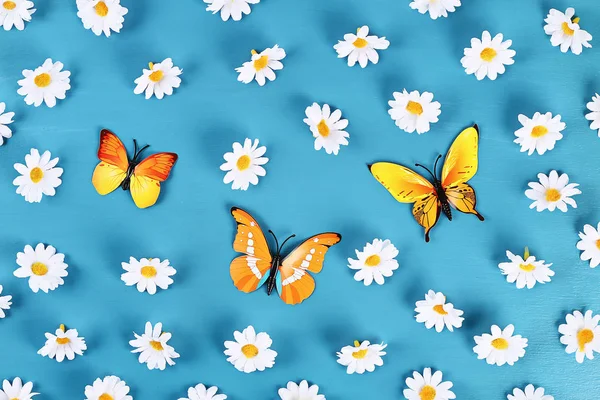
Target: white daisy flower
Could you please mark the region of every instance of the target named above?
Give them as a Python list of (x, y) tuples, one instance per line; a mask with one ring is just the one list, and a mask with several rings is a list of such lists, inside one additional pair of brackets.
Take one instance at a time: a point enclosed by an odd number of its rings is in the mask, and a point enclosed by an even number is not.
[(579, 27), (580, 17), (574, 17), (575, 13), (575, 8), (567, 8), (565, 13), (555, 9), (551, 9), (545, 20), (546, 24), (544, 28), (545, 33), (551, 36), (551, 44), (555, 47), (560, 46), (561, 52), (565, 53), (570, 49), (573, 53), (577, 55), (581, 54), (584, 46), (590, 48), (593, 46), (588, 42), (592, 40), (592, 35)]
[(398, 92), (393, 93), (394, 100), (387, 101), (391, 109), (387, 111), (398, 127), (408, 133), (412, 133), (416, 130), (418, 134), (424, 133), (430, 131), (430, 124), (438, 122), (438, 117), (441, 113), (441, 106), (439, 102), (432, 102), (433, 98), (433, 94), (429, 92), (424, 92), (421, 94), (417, 91), (412, 91), (409, 94), (405, 88), (402, 93)]
[(292, 381), (288, 382), (288, 383), (286, 388), (281, 388), (277, 391), (281, 400), (326, 400), (325, 396), (321, 394), (318, 394), (319, 388), (317, 385), (309, 385), (306, 380), (302, 380), (299, 385)]
[(425, 296), (425, 300), (417, 301), (415, 311), (417, 314), (415, 317), (417, 322), (421, 323), (425, 323), (426, 328), (430, 329), (435, 326), (437, 333), (442, 332), (445, 326), (449, 331), (453, 332), (454, 328), (460, 328), (464, 320), (462, 316), (465, 313), (461, 310), (455, 309), (452, 303), (447, 303), (446, 298), (443, 293), (430, 290)]
[(388, 345), (383, 343), (379, 344), (372, 344), (368, 341), (364, 341), (361, 343), (358, 341), (354, 341), (354, 346), (344, 346), (339, 353), (337, 351), (337, 362), (342, 365), (347, 367), (346, 372), (349, 374), (357, 373), (362, 375), (365, 371), (369, 372), (373, 372), (376, 366), (383, 366), (383, 361), (382, 356), (386, 355), (385, 349)]
[(28, 382), (23, 385), (21, 378), (17, 377), (11, 382), (5, 379), (3, 382), (2, 389), (0, 392), (0, 400), (31, 400), (35, 396), (40, 394), (38, 393), (32, 392), (33, 388), (33, 382)]
[(234, 332), (235, 341), (227, 341), (223, 343), (226, 348), (224, 354), (228, 356), (227, 361), (234, 365), (237, 370), (242, 372), (249, 373), (256, 371), (263, 371), (267, 368), (272, 368), (275, 363), (277, 352), (271, 349), (272, 341), (269, 335), (264, 332), (256, 333), (253, 326), (249, 326), (241, 332), (237, 331)]
[[(590, 129), (598, 131), (598, 135), (600, 138), (600, 95), (596, 93), (592, 98), (592, 101), (587, 103), (587, 107), (590, 111), (590, 113), (587, 113), (585, 116), (587, 120), (591, 121)], [(0, 123), (2, 122), (0, 118)]]
[(66, 92), (71, 88), (70, 83), (70, 78), (71, 72), (62, 70), (64, 66), (61, 62), (54, 63), (49, 57), (42, 65), (34, 70), (23, 70), (22, 72), (24, 79), (17, 81), (20, 86), (17, 92), (20, 96), (25, 96), (25, 101), (28, 106), (33, 104), (36, 108), (44, 102), (50, 109), (56, 105), (56, 99), (64, 100), (66, 96)]
[(28, 22), (31, 21), (31, 16), (36, 10), (32, 1), (22, 0), (9, 0), (5, 1), (3, 0), (0, 6), (0, 25), (2, 25), (5, 31), (11, 30), (13, 26), (18, 30), (23, 30), (25, 26), (24, 22)]
[(34, 293), (37, 293), (40, 289), (46, 293), (50, 290), (54, 290), (59, 286), (64, 284), (63, 278), (68, 275), (67, 269), (68, 265), (64, 262), (65, 254), (57, 253), (55, 248), (50, 245), (46, 247), (40, 242), (34, 250), (30, 245), (26, 245), (23, 252), (17, 254), (16, 262), (20, 267), (14, 271), (14, 276), (21, 278), (28, 278), (29, 286)]
[(525, 355), (525, 349), (528, 345), (528, 340), (519, 335), (513, 335), (514, 331), (514, 325), (510, 324), (503, 331), (496, 325), (492, 325), (491, 330), (491, 335), (486, 333), (481, 336), (475, 336), (474, 338), (476, 345), (473, 349), (479, 359), (485, 359), (488, 364), (501, 366), (505, 364), (512, 365)]
[(14, 112), (5, 112), (6, 106), (4, 102), (0, 102), (0, 146), (2, 146), (4, 142), (4, 138), (12, 138), (12, 130), (7, 126), (13, 122), (13, 118), (15, 114)]
[(130, 346), (134, 347), (133, 353), (140, 353), (138, 360), (141, 364), (146, 363), (149, 370), (157, 369), (164, 370), (167, 364), (170, 366), (176, 365), (173, 360), (180, 357), (173, 347), (166, 343), (172, 338), (172, 333), (163, 332), (162, 327), (162, 323), (158, 323), (153, 327), (150, 322), (146, 322), (145, 327), (145, 331), (141, 336), (134, 332), (135, 339), (129, 342)]
[(526, 386), (524, 391), (519, 388), (515, 388), (512, 393), (507, 396), (507, 400), (554, 400), (553, 396), (545, 394), (545, 389), (541, 387), (536, 388), (531, 384)]
[(516, 283), (516, 288), (521, 289), (526, 287), (529, 289), (533, 288), (537, 282), (543, 284), (551, 281), (551, 277), (555, 275), (554, 271), (549, 268), (553, 263), (546, 264), (544, 260), (536, 260), (536, 257), (529, 254), (528, 248), (525, 248), (525, 253), (523, 257), (514, 254), (507, 250), (506, 254), (510, 262), (499, 263), (498, 266), (501, 270), (503, 275), (506, 275), (507, 282), (512, 283)]
[(412, 9), (416, 9), (422, 14), (429, 13), (430, 18), (434, 20), (440, 17), (447, 17), (449, 12), (454, 12), (456, 8), (461, 6), (461, 0), (413, 0), (409, 5)]
[(543, 114), (536, 112), (532, 119), (522, 114), (517, 117), (523, 127), (514, 132), (517, 138), (513, 141), (521, 146), (521, 152), (528, 151), (528, 155), (532, 155), (535, 151), (542, 156), (546, 151), (553, 149), (557, 141), (563, 138), (561, 131), (566, 128), (566, 124), (562, 122), (559, 114), (553, 117), (550, 112)]
[(173, 88), (179, 88), (181, 81), (179, 77), (184, 71), (178, 67), (174, 66), (172, 58), (168, 58), (159, 63), (149, 63), (149, 69), (143, 69), (143, 74), (134, 81), (136, 85), (133, 93), (138, 94), (145, 93), (145, 98), (150, 99), (153, 95), (158, 99), (162, 99), (165, 95), (169, 96), (173, 94)]
[(142, 258), (140, 261), (130, 256), (129, 263), (122, 262), (122, 267), (126, 272), (121, 275), (121, 280), (128, 286), (136, 285), (138, 291), (141, 292), (147, 291), (150, 295), (155, 295), (157, 286), (165, 291), (173, 282), (172, 275), (176, 274), (176, 270), (170, 264), (168, 259), (162, 260), (155, 258)]
[[(12, 296), (8, 295), (9, 296), (0, 296), (0, 319), (5, 318), (5, 311), (3, 310), (9, 310), (12, 304), (11, 299), (12, 301)], [(1, 286), (0, 284), (0, 294), (2, 294), (3, 288), (2, 284)]]
[(503, 41), (503, 34), (498, 34), (492, 39), (489, 31), (484, 31), (482, 35), (482, 39), (475, 38), (471, 39), (471, 48), (464, 48), (464, 56), (461, 60), (461, 63), (468, 75), (475, 74), (477, 80), (481, 80), (487, 77), (491, 80), (495, 80), (497, 76), (505, 72), (505, 65), (510, 65), (514, 64), (513, 58), (516, 54), (515, 50), (509, 49), (512, 44), (511, 40)]
[(266, 146), (258, 147), (260, 141), (256, 138), (253, 143), (251, 139), (246, 138), (243, 146), (237, 142), (233, 142), (233, 152), (228, 152), (223, 155), (226, 162), (221, 165), (220, 169), (227, 172), (223, 180), (225, 184), (232, 183), (232, 189), (248, 190), (250, 184), (257, 185), (259, 181), (259, 176), (265, 176), (266, 172), (262, 165), (264, 165), (270, 160), (263, 156), (266, 152)]
[(404, 389), (403, 394), (407, 400), (447, 400), (456, 398), (455, 394), (450, 390), (453, 386), (452, 381), (442, 381), (443, 375), (441, 371), (436, 371), (433, 375), (430, 368), (425, 368), (422, 375), (416, 371), (413, 372), (413, 377), (408, 377), (406, 380), (406, 384), (409, 389)]
[(317, 151), (324, 148), (327, 154), (332, 154), (337, 155), (341, 145), (348, 145), (348, 140), (349, 134), (344, 130), (348, 125), (348, 120), (341, 118), (342, 114), (340, 109), (331, 112), (329, 104), (324, 104), (322, 108), (317, 103), (313, 103), (311, 106), (306, 108), (305, 113), (307, 117), (303, 120), (309, 127), (315, 139), (314, 147)]
[(377, 50), (384, 50), (388, 48), (391, 43), (384, 37), (378, 37), (373, 35), (369, 36), (369, 27), (365, 25), (359, 28), (356, 34), (349, 33), (344, 35), (344, 40), (340, 40), (334, 47), (338, 55), (338, 59), (348, 57), (347, 64), (351, 67), (355, 65), (357, 61), (362, 68), (366, 67), (369, 61), (376, 65), (380, 59)]
[(570, 314), (566, 314), (566, 324), (561, 324), (558, 329), (561, 335), (560, 342), (566, 346), (565, 352), (568, 354), (576, 353), (576, 359), (578, 363), (583, 363), (586, 357), (590, 360), (594, 358), (594, 352), (600, 352), (600, 315), (593, 315), (592, 311), (588, 310), (583, 314), (577, 310)]
[(125, 382), (116, 376), (107, 376), (102, 379), (98, 378), (94, 381), (92, 385), (87, 385), (85, 388), (85, 392), (86, 400), (133, 400), (133, 396), (129, 395), (130, 389)]
[(535, 201), (530, 206), (530, 208), (535, 208), (540, 212), (547, 209), (552, 212), (557, 208), (563, 212), (567, 212), (567, 204), (577, 209), (577, 203), (570, 197), (576, 195), (581, 194), (580, 190), (575, 187), (580, 186), (575, 183), (569, 183), (569, 179), (567, 174), (558, 175), (557, 171), (552, 170), (548, 176), (542, 173), (538, 174), (539, 182), (531, 182), (527, 185), (532, 189), (525, 190), (525, 195), (530, 199)]
[(216, 394), (218, 390), (218, 387), (214, 386), (207, 388), (203, 384), (199, 384), (194, 387), (190, 387), (188, 390), (188, 398), (181, 398), (178, 400), (223, 400), (227, 399), (227, 396), (223, 394)]
[(204, 0), (208, 5), (206, 10), (215, 14), (219, 12), (223, 21), (227, 21), (231, 17), (235, 21), (240, 21), (244, 15), (247, 15), (251, 13), (250, 4), (258, 4), (261, 0)]
[(96, 36), (100, 36), (103, 32), (107, 38), (110, 36), (112, 31), (119, 33), (123, 26), (124, 16), (128, 13), (128, 9), (120, 5), (120, 0), (76, 0), (78, 10), (77, 15), (82, 21), (85, 29), (91, 29)]
[(583, 232), (579, 232), (580, 241), (577, 242), (577, 249), (581, 250), (582, 252), (580, 256), (581, 260), (590, 262), (590, 268), (596, 268), (600, 263), (600, 222), (596, 230), (592, 225), (586, 224), (584, 227)]
[(388, 240), (374, 239), (372, 243), (368, 243), (364, 246), (363, 251), (355, 250), (357, 259), (348, 258), (348, 267), (354, 270), (358, 270), (353, 277), (357, 281), (363, 281), (365, 286), (370, 286), (374, 279), (377, 284), (382, 285), (385, 283), (385, 277), (391, 277), (393, 273), (399, 266), (398, 261), (394, 259), (399, 253), (396, 247)]
[(51, 159), (51, 153), (47, 150), (40, 156), (38, 149), (31, 149), (29, 154), (25, 155), (25, 165), (15, 162), (14, 167), (21, 175), (13, 180), (13, 185), (17, 186), (16, 193), (22, 195), (28, 203), (41, 202), (43, 195), (54, 196), (56, 192), (55, 188), (61, 185), (62, 182), (60, 178), (63, 172), (63, 168), (55, 167), (60, 158)]
[(61, 362), (66, 358), (69, 360), (73, 360), (76, 354), (82, 356), (84, 351), (87, 350), (87, 346), (83, 337), (79, 337), (77, 329), (72, 329), (66, 330), (64, 325), (61, 324), (54, 334), (48, 333), (44, 334), (47, 340), (45, 344), (38, 352), (39, 355)]
[(282, 58), (283, 60), (286, 56), (285, 50), (276, 45), (272, 48), (268, 48), (260, 53), (256, 52), (256, 50), (251, 50), (252, 57), (250, 61), (246, 62), (245, 61), (241, 67), (236, 68), (236, 70), (239, 74), (237, 80), (246, 84), (250, 83), (255, 79), (260, 86), (265, 85), (267, 79), (270, 81), (274, 81), (276, 77), (275, 71), (283, 69)]

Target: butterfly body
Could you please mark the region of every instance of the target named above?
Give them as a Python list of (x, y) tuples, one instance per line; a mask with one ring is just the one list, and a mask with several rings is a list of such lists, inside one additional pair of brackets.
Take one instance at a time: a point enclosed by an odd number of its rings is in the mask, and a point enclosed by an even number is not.
[(267, 294), (270, 295), (276, 287), (276, 281), (278, 273), (279, 268), (281, 267), (281, 263), (282, 259), (278, 252), (273, 258), (272, 265), (270, 269), (268, 277), (266, 282), (267, 288)]
[(137, 143), (134, 139), (134, 152), (133, 157), (129, 157), (126, 149), (118, 137), (109, 130), (103, 129), (100, 134), (100, 144), (98, 150), (98, 156), (100, 163), (96, 166), (92, 178), (92, 182), (98, 194), (105, 195), (120, 187), (124, 190), (129, 190), (136, 206), (140, 208), (146, 208), (155, 204), (160, 193), (161, 183), (167, 179), (178, 157), (176, 153), (156, 153), (140, 161), (141, 154), (149, 145), (138, 149)]
[(477, 173), (478, 163), (478, 144), (479, 132), (477, 124), (461, 132), (454, 141), (445, 158), (440, 177), (437, 176), (437, 163), (441, 159), (441, 155), (437, 158), (432, 171), (420, 164), (415, 164), (430, 173), (431, 181), (425, 178), (411, 169), (397, 164), (386, 162), (379, 162), (368, 166), (371, 173), (392, 195), (397, 201), (405, 203), (414, 203), (412, 212), (415, 219), (425, 230), (425, 240), (429, 242), (429, 233), (438, 220), (442, 211), (451, 222), (452, 218), (452, 207), (461, 212), (475, 215), (483, 222), (483, 217), (476, 209), (476, 198), (474, 189), (467, 182)]
[(315, 235), (304, 241), (285, 257), (281, 256), (281, 250), (287, 241), (296, 235), (291, 235), (280, 245), (272, 231), (267, 231), (272, 234), (276, 245), (272, 252), (265, 236), (255, 219), (248, 212), (236, 207), (232, 207), (231, 212), (237, 224), (237, 230), (233, 245), (235, 251), (244, 254), (235, 258), (230, 265), (230, 275), (234, 284), (238, 290), (247, 293), (255, 291), (265, 284), (268, 296), (276, 289), (282, 300), (287, 304), (297, 304), (310, 297), (315, 288), (315, 282), (310, 273), (319, 273), (322, 268), (325, 255), (330, 247), (338, 243), (342, 236), (336, 233), (328, 232)]

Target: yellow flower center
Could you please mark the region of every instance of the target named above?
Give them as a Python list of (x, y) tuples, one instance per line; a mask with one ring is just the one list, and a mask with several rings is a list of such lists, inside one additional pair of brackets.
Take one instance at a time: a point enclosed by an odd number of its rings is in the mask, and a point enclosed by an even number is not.
[(161, 351), (164, 349), (161, 342), (152, 340), (151, 342), (150, 340), (150, 345), (153, 349), (157, 351)]
[(114, 400), (113, 396), (110, 395), (106, 393), (103, 393), (103, 394), (99, 396), (98, 400)]
[(70, 343), (70, 339), (66, 337), (62, 338), (58, 338), (57, 336), (56, 341), (56, 343), (60, 345), (64, 345)]
[(16, 3), (12, 1), (4, 1), (3, 3), (3, 7), (7, 10), (12, 10), (16, 8)]
[(421, 115), (423, 112), (423, 108), (421, 104), (417, 102), (409, 101), (406, 106), (406, 110), (412, 114), (415, 115)]
[(43, 73), (38, 75), (34, 78), (34, 81), (35, 85), (41, 88), (43, 88), (49, 86), (51, 82), (51, 76), (47, 73)]
[(567, 22), (563, 22), (562, 25), (562, 30), (565, 35), (569, 36), (573, 36), (575, 32), (574, 30), (570, 28), (568, 23)]
[(241, 349), (241, 351), (246, 358), (253, 358), (257, 356), (259, 352), (259, 350), (255, 345), (251, 344), (245, 344)]
[(379, 255), (375, 254), (371, 255), (365, 260), (365, 265), (369, 267), (374, 267), (379, 265), (381, 261), (381, 259)]
[(243, 171), (249, 168), (249, 167), (251, 163), (251, 158), (247, 155), (243, 155), (237, 160), (236, 165), (238, 169), (238, 170)]
[(506, 339), (502, 338), (495, 338), (491, 343), (491, 344), (495, 349), (500, 350), (504, 350), (508, 349), (509, 345), (508, 341)]
[(423, 386), (419, 393), (420, 400), (435, 400), (436, 394), (436, 389), (429, 385), (424, 385), (426, 386)]
[(586, 328), (581, 330), (577, 333), (577, 339), (579, 347), (579, 351), (582, 352), (585, 350), (585, 345), (586, 345), (592, 342), (594, 338), (594, 334), (592, 330)]
[(520, 264), (519, 267), (522, 270), (526, 272), (531, 272), (535, 270), (536, 268), (536, 266), (532, 264)]
[(368, 43), (365, 39), (358, 37), (353, 43), (353, 45), (357, 48), (363, 48), (367, 46), (368, 44)]
[(155, 267), (151, 266), (145, 266), (141, 268), (141, 275), (146, 278), (152, 278), (156, 276), (157, 275), (157, 271)]
[(537, 138), (541, 137), (545, 135), (549, 132), (547, 128), (544, 126), (538, 125), (533, 128), (531, 134), (532, 137)]
[(159, 70), (156, 70), (149, 75), (149, 79), (153, 82), (155, 83), (159, 82), (163, 79), (164, 75), (163, 71)]
[(46, 264), (39, 262), (34, 262), (31, 266), (32, 273), (35, 275), (39, 276), (43, 276), (47, 274), (48, 272), (48, 268)]
[(263, 69), (268, 66), (267, 65), (269, 60), (267, 55), (264, 55), (254, 61), (253, 64), (256, 71), (259, 71)]
[(491, 62), (497, 55), (497, 53), (495, 49), (488, 47), (481, 51), (480, 56), (481, 59), (487, 62)]
[(104, 1), (99, 1), (95, 6), (94, 8), (97, 15), (101, 17), (106, 17), (109, 11), (108, 7)]
[(30, 178), (33, 183), (39, 183), (42, 179), (44, 175), (44, 173), (41, 168), (37, 167), (34, 167), (30, 172)]
[(545, 196), (546, 200), (551, 202), (555, 202), (559, 200), (561, 198), (561, 194), (560, 193), (557, 189), (551, 188), (549, 189), (547, 189)]
[(328, 137), (330, 133), (330, 130), (324, 119), (322, 119), (317, 126), (318, 131), (321, 136), (324, 137)]
[[(361, 359), (365, 358), (368, 352), (368, 349), (360, 349), (362, 350), (358, 350), (352, 353), (352, 357), (356, 359)], [(354, 347), (360, 347), (361, 344), (357, 341), (355, 339), (354, 343)]]
[(600, 250), (600, 239), (597, 239), (595, 243), (597, 248)]
[(444, 309), (442, 304), (437, 304), (439, 305), (435, 305), (433, 308), (434, 311), (441, 315), (446, 315), (448, 314)]

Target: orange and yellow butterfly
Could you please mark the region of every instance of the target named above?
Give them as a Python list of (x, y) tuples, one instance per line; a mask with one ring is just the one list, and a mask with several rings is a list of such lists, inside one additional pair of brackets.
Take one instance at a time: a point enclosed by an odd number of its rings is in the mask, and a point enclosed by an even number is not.
[(341, 234), (328, 232), (315, 235), (306, 240), (293, 250), (287, 257), (283, 258), (280, 253), (281, 249), (286, 242), (296, 235), (291, 235), (279, 246), (277, 239), (271, 230), (267, 231), (275, 238), (276, 250), (272, 253), (269, 248), (265, 235), (254, 218), (248, 212), (236, 207), (232, 207), (231, 212), (237, 224), (237, 231), (233, 244), (233, 249), (237, 252), (245, 254), (234, 259), (230, 265), (230, 274), (234, 284), (240, 291), (247, 293), (253, 292), (266, 283), (269, 296), (275, 287), (282, 300), (287, 304), (295, 305), (307, 299), (313, 292), (315, 288), (315, 281), (308, 272), (319, 273), (322, 269), (324, 258), (329, 248), (341, 240)]
[(137, 143), (134, 139), (134, 154), (132, 158), (128, 157), (127, 151), (120, 139), (111, 131), (103, 129), (100, 134), (100, 143), (98, 151), (100, 162), (95, 168), (92, 179), (92, 183), (99, 194), (104, 195), (110, 193), (120, 186), (124, 190), (129, 190), (137, 207), (146, 208), (156, 204), (160, 191), (160, 183), (167, 179), (173, 166), (179, 157), (174, 153), (161, 153), (153, 154), (140, 162), (139, 157), (148, 145), (138, 149)]
[(412, 212), (415, 219), (425, 230), (425, 240), (429, 242), (429, 233), (440, 217), (440, 210), (444, 212), (448, 219), (452, 221), (451, 205), (460, 212), (474, 214), (483, 222), (484, 218), (476, 210), (476, 197), (474, 189), (466, 183), (476, 174), (478, 167), (478, 143), (479, 133), (478, 126), (475, 125), (461, 132), (454, 141), (446, 156), (442, 170), (441, 179), (436, 176), (437, 164), (442, 155), (437, 158), (432, 172), (427, 168), (419, 164), (417, 166), (425, 169), (431, 176), (432, 182), (407, 167), (387, 162), (379, 162), (368, 166), (374, 176), (393, 196), (398, 201), (404, 203), (414, 203)]

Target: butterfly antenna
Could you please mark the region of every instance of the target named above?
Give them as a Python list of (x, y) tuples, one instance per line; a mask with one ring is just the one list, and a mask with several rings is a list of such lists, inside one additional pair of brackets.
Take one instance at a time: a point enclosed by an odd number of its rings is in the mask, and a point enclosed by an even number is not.
[(138, 152), (138, 147), (136, 139), (133, 139), (134, 145), (134, 154), (133, 159), (134, 161), (137, 156)]
[(416, 165), (415, 163), (415, 166), (420, 167), (424, 169), (431, 175), (434, 180), (436, 179), (434, 174), (426, 167), (422, 165), (417, 163)]
[(439, 154), (435, 161), (433, 170), (434, 174), (434, 177), (437, 181), (437, 167), (438, 163), (442, 156), (443, 155)]
[(277, 238), (273, 232), (272, 230), (268, 230), (269, 233), (273, 236), (276, 243), (277, 250), (278, 249), (280, 249)]
[(286, 242), (290, 239), (295, 237), (297, 235), (293, 234), (292, 235), (285, 239), (281, 245), (282, 246), (278, 249), (280, 250), (282, 249)]

